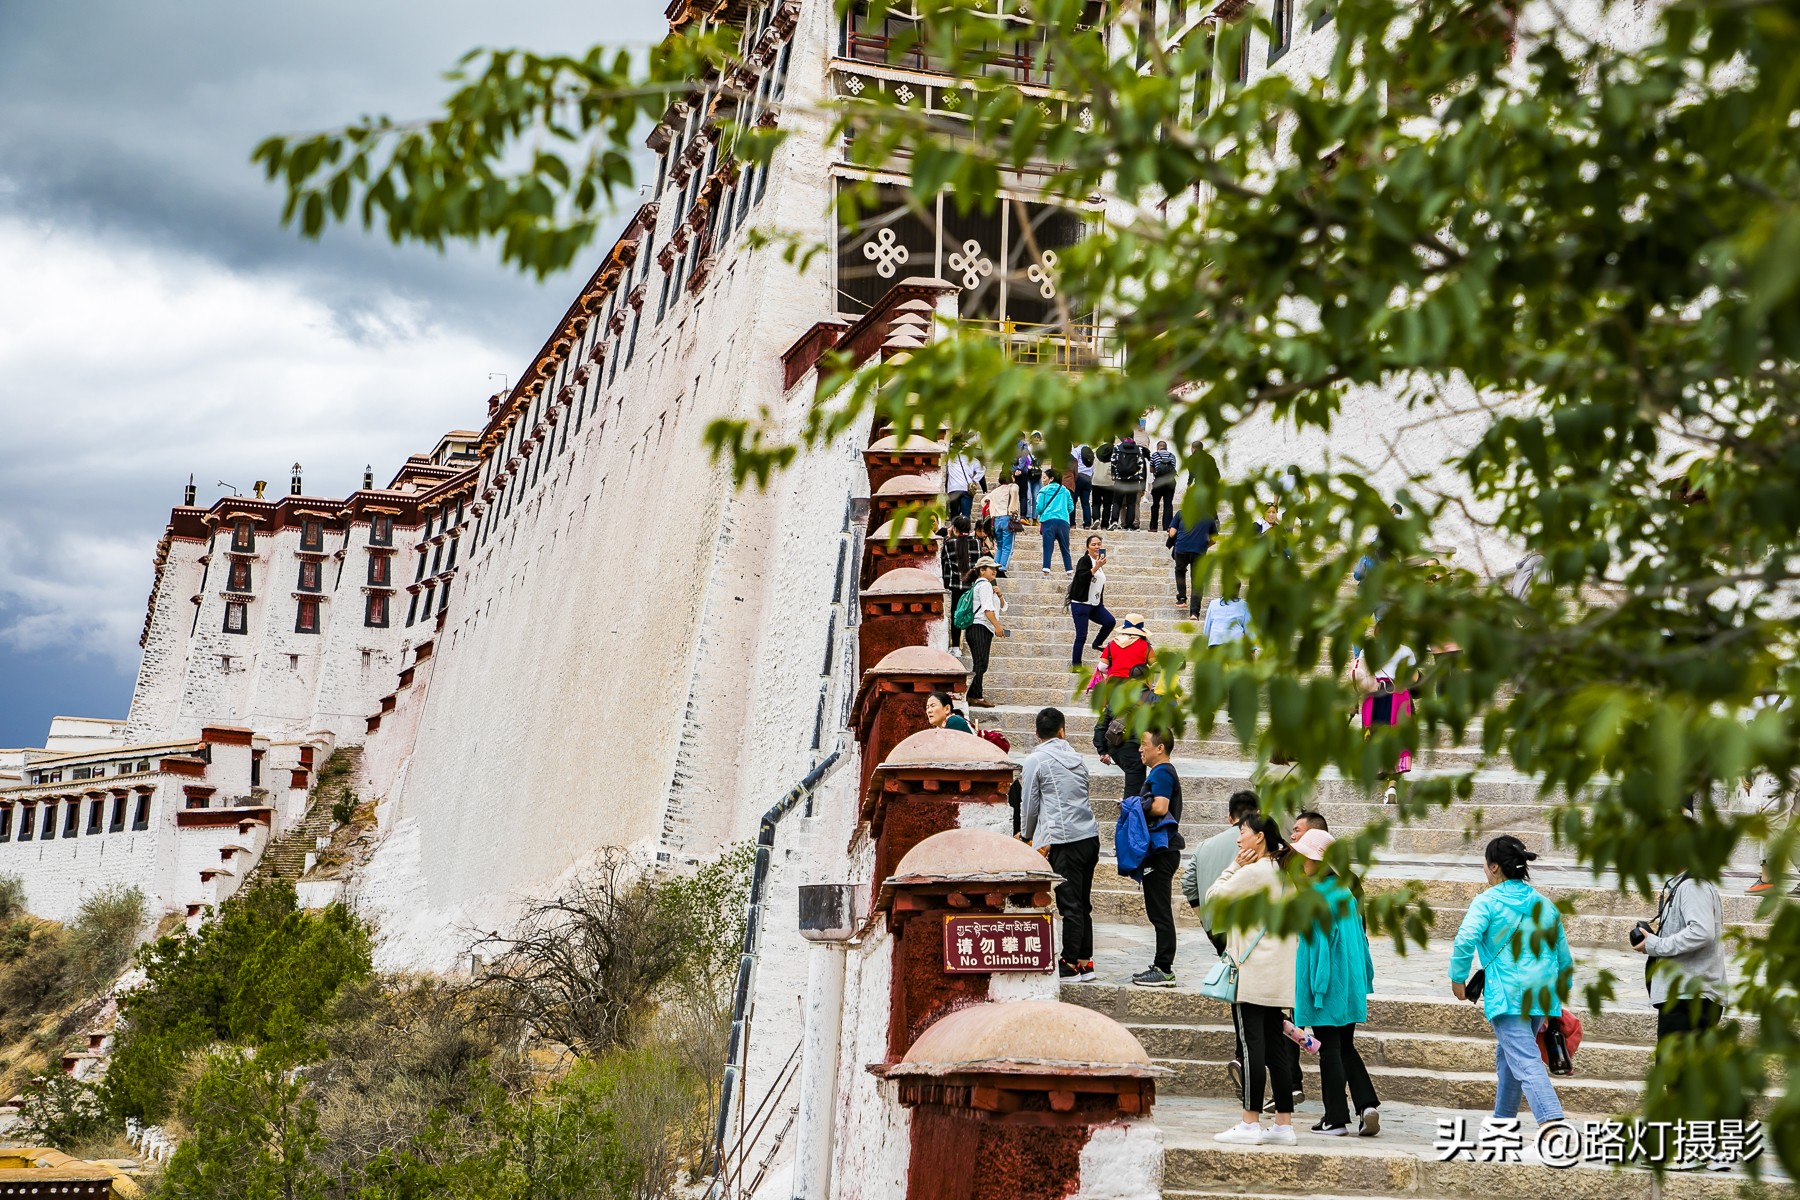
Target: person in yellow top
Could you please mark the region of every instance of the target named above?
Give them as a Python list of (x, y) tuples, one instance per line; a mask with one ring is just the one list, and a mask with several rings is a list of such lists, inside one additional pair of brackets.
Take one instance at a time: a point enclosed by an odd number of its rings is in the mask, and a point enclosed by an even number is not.
[[(1227, 935), (1227, 956), (1238, 965), (1238, 988), (1233, 1017), (1244, 1061), (1241, 1124), (1215, 1135), (1215, 1140), (1224, 1143), (1296, 1145), (1298, 1140), (1292, 1126), (1294, 1097), (1302, 1084), (1297, 1072), (1297, 1057), (1288, 1053), (1283, 1024), (1295, 1000), (1296, 937), (1280, 937), (1264, 929), (1231, 929)], [(1294, 891), (1282, 867), (1290, 848), (1275, 821), (1259, 813), (1246, 817), (1239, 825), (1238, 855), (1206, 892), (1209, 909), (1219, 901), (1266, 893), (1272, 901)], [(1265, 1131), (1260, 1125), (1266, 1073), (1275, 1107), (1274, 1127)], [(1209, 927), (1218, 928), (1222, 917), (1209, 914)]]

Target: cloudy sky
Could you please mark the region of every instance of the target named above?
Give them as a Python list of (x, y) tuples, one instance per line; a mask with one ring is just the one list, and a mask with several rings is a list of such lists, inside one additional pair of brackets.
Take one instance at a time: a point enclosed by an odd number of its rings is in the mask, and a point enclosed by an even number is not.
[(587, 270), (535, 284), (501, 269), (491, 251), (437, 253), (341, 229), (312, 244), (279, 226), (280, 197), (247, 162), (250, 149), (266, 134), (324, 129), (369, 112), (422, 116), (447, 90), (441, 73), (475, 45), (578, 50), (597, 40), (644, 43), (662, 32), (661, 0), (552, 0), (504, 6), (465, 0), (316, 0), (282, 7), (207, 0), (151, 5), (138, 0), (0, 0), (0, 747), (40, 744), (51, 714), (124, 716), (129, 703), (155, 543), (191, 472), (206, 504), (228, 483), (246, 492), (257, 478), (284, 489), (290, 463), (303, 463), (309, 493), (339, 495), (357, 485), (366, 462), (381, 480), (449, 427), (480, 427), (495, 374), (514, 379)]

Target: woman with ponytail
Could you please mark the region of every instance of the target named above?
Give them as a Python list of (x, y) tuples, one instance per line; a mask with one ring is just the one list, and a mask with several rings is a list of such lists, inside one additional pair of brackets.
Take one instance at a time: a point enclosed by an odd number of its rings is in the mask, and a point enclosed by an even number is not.
[[(1560, 996), (1573, 972), (1572, 958), (1557, 908), (1529, 884), (1529, 862), (1537, 858), (1518, 838), (1502, 834), (1486, 846), (1485, 869), (1489, 887), (1473, 899), (1455, 936), (1449, 971), (1453, 991), (1458, 999), (1479, 1000), (1496, 1037), (1497, 1088), (1493, 1119), (1515, 1119), (1523, 1096), (1539, 1126), (1564, 1117), (1535, 1037), (1547, 1018), (1561, 1015)], [(1471, 965), (1478, 954), (1482, 969), (1471, 976)]]

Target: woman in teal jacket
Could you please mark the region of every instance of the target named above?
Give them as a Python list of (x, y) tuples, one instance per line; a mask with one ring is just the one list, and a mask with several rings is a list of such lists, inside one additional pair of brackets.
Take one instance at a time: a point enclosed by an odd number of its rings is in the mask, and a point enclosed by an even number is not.
[(1321, 861), (1334, 836), (1322, 829), (1312, 828), (1292, 844), (1315, 891), (1326, 901), (1330, 915), (1301, 938), (1296, 955), (1295, 1025), (1311, 1028), (1318, 1038), (1324, 1117), (1311, 1131), (1324, 1136), (1347, 1136), (1351, 1122), (1346, 1092), (1360, 1118), (1357, 1132), (1368, 1138), (1379, 1133), (1379, 1098), (1354, 1042), (1355, 1026), (1367, 1021), (1367, 999), (1372, 989), (1373, 967), (1366, 931), (1355, 899), (1348, 887)]
[(1528, 884), (1528, 863), (1536, 858), (1517, 837), (1502, 835), (1487, 843), (1485, 858), (1489, 888), (1474, 897), (1455, 936), (1449, 971), (1452, 989), (1458, 999), (1466, 999), (1473, 959), (1478, 952), (1484, 973), (1481, 995), (1484, 1013), (1496, 1035), (1497, 1086), (1494, 1119), (1516, 1118), (1522, 1094), (1539, 1125), (1563, 1118), (1563, 1111), (1537, 1046), (1536, 1035), (1548, 1017), (1561, 1015), (1560, 994), (1574, 968), (1560, 916), (1554, 905)]

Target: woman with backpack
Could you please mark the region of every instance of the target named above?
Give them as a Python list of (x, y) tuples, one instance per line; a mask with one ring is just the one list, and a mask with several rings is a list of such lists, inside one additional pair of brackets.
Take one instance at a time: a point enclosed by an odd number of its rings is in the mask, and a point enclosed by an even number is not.
[(1044, 468), (1042, 475), (1043, 483), (1037, 498), (1037, 508), (1043, 540), (1043, 574), (1049, 575), (1053, 548), (1060, 547), (1065, 573), (1073, 573), (1069, 541), (1070, 520), (1074, 505), (1073, 495), (1059, 480), (1054, 468)]
[(1091, 485), (1094, 509), (1094, 526), (1107, 531), (1116, 528), (1115, 522), (1117, 502), (1111, 463), (1114, 448), (1109, 440), (1098, 446), (1095, 451), (1096, 461), (1091, 480)]
[[(1248, 930), (1232, 927), (1227, 934), (1226, 958), (1238, 969), (1232, 1019), (1244, 1053), (1241, 1123), (1213, 1136), (1222, 1143), (1297, 1145), (1292, 1123), (1294, 1097), (1301, 1087), (1294, 1056), (1284, 1047), (1286, 1012), (1295, 1003), (1296, 938), (1278, 936), (1265, 928)], [(1282, 868), (1291, 849), (1274, 820), (1259, 813), (1246, 817), (1239, 826), (1238, 855), (1206, 892), (1210, 928), (1221, 928), (1224, 919), (1217, 902), (1242, 899), (1260, 892), (1273, 901), (1287, 896), (1292, 886)], [(1265, 1132), (1260, 1123), (1266, 1084), (1273, 1095), (1275, 1125)]]
[(1106, 553), (1101, 535), (1093, 534), (1086, 539), (1086, 553), (1076, 564), (1073, 578), (1066, 595), (1075, 628), (1072, 662), (1073, 667), (1081, 667), (1090, 622), (1095, 623), (1097, 629), (1093, 641), (1094, 650), (1102, 650), (1117, 623), (1114, 617), (1104, 606), (1103, 599), (1106, 582), (1105, 567)]
[(1138, 510), (1139, 498), (1147, 488), (1146, 457), (1142, 448), (1129, 433), (1114, 446), (1112, 457), (1112, 475), (1118, 513), (1115, 526), (1128, 530), (1138, 530)]
[(976, 731), (967, 718), (955, 710), (952, 697), (948, 692), (934, 691), (927, 698), (925, 705), (925, 715), (930, 728), (944, 728), (972, 734)]
[[(1548, 1018), (1562, 1015), (1560, 996), (1574, 969), (1559, 910), (1529, 883), (1529, 862), (1537, 859), (1516, 836), (1502, 835), (1490, 840), (1485, 849), (1485, 872), (1490, 887), (1473, 897), (1455, 936), (1448, 972), (1456, 999), (1478, 1001), (1495, 1035), (1497, 1081), (1493, 1120), (1515, 1119), (1523, 1096), (1539, 1126), (1564, 1118), (1563, 1110), (1540, 1052), (1536, 1037)], [(1470, 970), (1477, 955), (1482, 967), (1471, 976)]]
[[(994, 558), (983, 555), (974, 564), (976, 577), (971, 584), (969, 602), (970, 618), (966, 630), (971, 652), (971, 681), (966, 696), (970, 707), (991, 708), (995, 706), (983, 695), (983, 683), (994, 638), (1008, 636), (999, 616), (1006, 610), (1006, 602), (997, 584), (998, 565)], [(962, 612), (953, 612), (952, 627)]]
[(1322, 859), (1335, 837), (1325, 829), (1309, 828), (1292, 843), (1303, 872), (1327, 907), (1327, 916), (1314, 924), (1297, 945), (1294, 1020), (1296, 1027), (1310, 1028), (1318, 1039), (1324, 1118), (1310, 1130), (1324, 1136), (1347, 1136), (1353, 1110), (1358, 1116), (1357, 1133), (1369, 1138), (1379, 1134), (1379, 1098), (1354, 1042), (1355, 1026), (1368, 1020), (1367, 999), (1372, 989), (1373, 966), (1367, 934), (1354, 894)]

